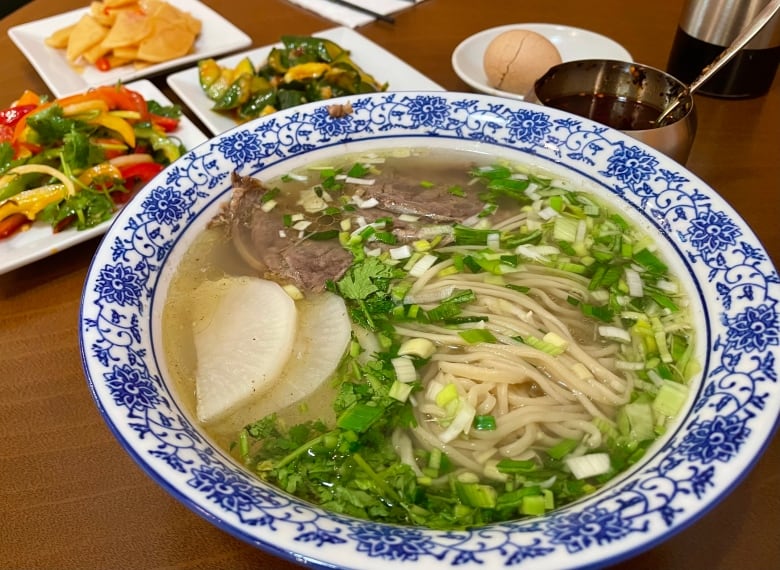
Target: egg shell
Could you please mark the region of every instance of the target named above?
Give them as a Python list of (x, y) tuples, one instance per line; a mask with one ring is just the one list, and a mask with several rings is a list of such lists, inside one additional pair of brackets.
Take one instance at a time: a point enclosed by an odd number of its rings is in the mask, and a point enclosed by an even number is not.
[(551, 67), (562, 61), (559, 51), (552, 42), (542, 35), (529, 30), (517, 29), (506, 31), (498, 35), (488, 44), (483, 57), (483, 64), (488, 83), (491, 87), (512, 93), (524, 95), (530, 91), (535, 81)]

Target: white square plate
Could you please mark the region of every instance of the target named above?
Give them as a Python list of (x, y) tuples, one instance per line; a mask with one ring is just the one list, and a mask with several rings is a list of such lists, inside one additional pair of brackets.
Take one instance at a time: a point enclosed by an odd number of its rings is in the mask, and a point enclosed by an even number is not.
[(120, 80), (124, 83), (196, 61), (202, 58), (211, 57), (251, 46), (251, 38), (208, 6), (196, 0), (167, 0), (170, 4), (190, 14), (202, 22), (202, 30), (195, 43), (193, 52), (183, 57), (137, 69), (132, 64), (101, 72), (95, 67), (87, 64), (81, 72), (68, 63), (64, 50), (46, 46), (45, 39), (55, 31), (77, 22), (83, 14), (89, 12), (89, 7), (12, 27), (8, 31), (9, 36), (32, 65), (56, 97), (84, 91), (91, 87), (116, 83)]
[[(58, 233), (53, 233), (52, 228), (48, 223), (36, 222), (27, 230), (5, 239), (0, 239), (0, 274), (4, 273), (51, 255), (104, 233), (112, 223), (113, 218), (94, 227), (80, 231), (72, 227)], [(172, 134), (179, 138), (187, 150), (191, 150), (208, 139), (192, 121), (182, 114), (178, 129)], [(126, 85), (127, 87), (140, 93), (148, 100), (154, 100), (163, 105), (171, 105), (171, 101), (148, 80), (141, 80)]]
[[(444, 91), (443, 87), (437, 84), (380, 46), (348, 27), (334, 27), (311, 35), (331, 40), (350, 52), (353, 61), (381, 83), (388, 83), (388, 91), (423, 91), (427, 90)], [(214, 103), (205, 94), (200, 85), (197, 66), (171, 74), (167, 79), (168, 85), (214, 135), (221, 133), (238, 125), (230, 116), (210, 110)], [(256, 68), (264, 62), (273, 47), (280, 47), (284, 44), (279, 43), (258, 48), (218, 60), (221, 66), (233, 67), (244, 57), (249, 57)]]

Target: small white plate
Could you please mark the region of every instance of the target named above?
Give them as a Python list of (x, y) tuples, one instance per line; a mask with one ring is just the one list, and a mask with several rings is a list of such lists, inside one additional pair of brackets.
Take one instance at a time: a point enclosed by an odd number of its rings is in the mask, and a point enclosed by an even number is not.
[[(380, 46), (348, 27), (334, 27), (311, 35), (331, 40), (349, 52), (355, 63), (381, 83), (388, 83), (388, 91), (444, 91), (443, 87), (437, 84)], [(237, 122), (227, 115), (216, 112), (211, 109), (214, 104), (205, 94), (200, 85), (197, 66), (169, 75), (166, 82), (178, 96), (212, 133), (216, 135), (236, 126)], [(256, 67), (264, 62), (273, 47), (280, 47), (284, 44), (279, 43), (258, 48), (218, 60), (221, 66), (233, 67), (244, 57), (249, 57)]]
[(68, 63), (64, 50), (46, 46), (45, 39), (55, 31), (78, 21), (84, 13), (89, 12), (89, 8), (80, 9), (13, 27), (8, 30), (8, 35), (32, 65), (56, 97), (84, 91), (91, 87), (116, 83), (120, 80), (124, 83), (192, 62), (205, 57), (211, 57), (247, 47), (253, 42), (249, 36), (208, 6), (196, 0), (167, 0), (170, 4), (190, 14), (202, 22), (202, 30), (195, 43), (193, 52), (183, 57), (137, 69), (131, 64), (102, 72), (89, 64), (80, 71)]
[[(53, 233), (52, 228), (48, 223), (36, 222), (27, 230), (5, 239), (0, 239), (0, 274), (4, 273), (54, 254), (104, 233), (112, 223), (113, 218), (94, 227), (81, 231), (71, 228), (58, 233)], [(192, 121), (182, 114), (178, 129), (172, 134), (179, 138), (188, 151), (193, 149), (208, 139)], [(140, 93), (148, 100), (154, 100), (163, 105), (172, 105), (171, 101), (148, 80), (140, 80), (126, 85), (127, 87)]]
[(456, 73), (463, 81), (476, 90), (488, 94), (523, 100), (525, 95), (512, 93), (493, 88), (488, 85), (483, 65), (483, 55), (487, 47), (494, 38), (504, 32), (515, 29), (529, 30), (543, 35), (555, 45), (564, 61), (587, 59), (610, 59), (622, 61), (632, 61), (632, 56), (625, 48), (612, 39), (588, 30), (562, 25), (538, 23), (521, 23), (492, 28), (468, 37), (457, 46), (452, 55), (452, 65)]

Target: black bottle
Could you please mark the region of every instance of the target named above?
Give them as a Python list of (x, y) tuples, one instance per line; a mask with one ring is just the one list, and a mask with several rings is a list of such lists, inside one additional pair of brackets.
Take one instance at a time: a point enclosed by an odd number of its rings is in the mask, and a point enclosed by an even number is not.
[[(682, 12), (668, 61), (667, 72), (687, 84), (695, 79), (704, 67), (711, 63), (754, 18), (767, 4), (769, 0), (686, 0)], [(780, 60), (780, 14), (776, 14), (752, 40), (727, 64), (699, 88), (697, 94), (733, 98), (749, 98), (765, 94), (771, 88)]]

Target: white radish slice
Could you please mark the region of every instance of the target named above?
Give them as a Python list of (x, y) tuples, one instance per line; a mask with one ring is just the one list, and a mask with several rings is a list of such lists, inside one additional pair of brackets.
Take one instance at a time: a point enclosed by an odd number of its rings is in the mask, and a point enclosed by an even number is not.
[[(298, 302), (298, 329), (291, 356), (275, 385), (260, 398), (254, 398), (252, 403), (233, 414), (221, 429), (237, 430), (266, 416), (307, 400), (313, 393), (332, 377), (345, 354), (351, 339), (351, 322), (342, 297), (326, 292)], [(312, 413), (322, 411), (327, 414), (332, 401), (309, 401)]]
[(277, 381), (291, 354), (297, 327), (297, 311), (294, 302), (277, 283), (253, 277), (225, 277), (217, 281), (205, 282), (196, 289), (193, 307), (193, 328), (197, 362), (196, 377), (197, 415), (201, 422), (210, 423), (240, 408), (269, 390)]

